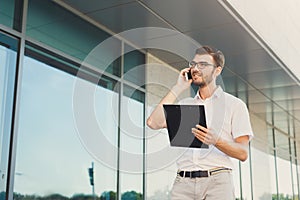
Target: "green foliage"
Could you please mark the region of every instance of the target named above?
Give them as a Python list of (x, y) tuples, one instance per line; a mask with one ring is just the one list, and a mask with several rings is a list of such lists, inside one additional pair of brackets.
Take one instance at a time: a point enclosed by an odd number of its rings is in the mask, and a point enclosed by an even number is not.
[[(64, 195), (56, 194), (51, 194), (46, 196), (40, 197), (42, 196), (32, 195), (25, 195), (14, 193), (14, 200), (94, 200), (93, 196), (92, 195), (80, 194), (76, 194), (71, 197), (71, 198), (63, 196)], [(96, 197), (96, 200), (100, 200), (100, 198), (98, 197)]]
[(272, 196), (272, 200), (293, 200), (293, 197), (288, 195), (289, 194), (283, 195), (285, 194), (278, 194), (280, 195), (274, 194)]
[(121, 197), (121, 200), (142, 200), (142, 194), (138, 193), (134, 191), (128, 191), (124, 193), (123, 193)]
[(0, 200), (5, 200), (6, 194), (5, 192), (0, 192)]
[[(72, 200), (94, 200), (94, 199), (92, 195), (80, 194), (75, 194), (69, 199)], [(99, 200), (98, 196), (97, 198), (96, 196), (96, 200)]]
[(100, 200), (113, 200), (117, 199), (116, 196), (116, 192), (111, 191), (107, 192), (106, 191), (102, 193), (100, 197)]
[[(14, 193), (14, 200), (94, 200), (94, 198), (92, 195), (80, 194), (75, 194), (71, 197), (66, 197), (60, 194), (52, 194), (45, 196), (29, 195), (25, 195), (17, 193)], [(138, 193), (134, 191), (127, 191), (121, 195), (121, 199), (124, 200), (142, 200), (143, 197), (141, 193)], [(116, 192), (112, 191), (106, 191), (102, 193), (100, 197), (95, 197), (96, 200), (116, 200), (117, 198)], [(5, 200), (5, 193), (0, 193), (0, 200)]]

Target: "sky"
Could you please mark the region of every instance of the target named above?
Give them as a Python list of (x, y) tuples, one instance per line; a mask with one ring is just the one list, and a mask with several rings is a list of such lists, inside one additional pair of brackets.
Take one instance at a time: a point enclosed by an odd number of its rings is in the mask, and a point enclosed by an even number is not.
[[(33, 193), (42, 194), (59, 193), (70, 196), (76, 193), (91, 193), (91, 188), (89, 182), (87, 169), (91, 166), (91, 162), (95, 162), (95, 189), (98, 194), (105, 190), (115, 190), (116, 180), (116, 174), (112, 166), (106, 166), (101, 161), (102, 158), (96, 155), (99, 152), (92, 152), (82, 138), (89, 133), (77, 133), (73, 112), (72, 102), (73, 88), (75, 78), (30, 58), (25, 58), (21, 93), (18, 139), (16, 172), (20, 174), (15, 177), (15, 192), (30, 194)], [(98, 87), (95, 96), (95, 113), (98, 122), (112, 146), (116, 146), (116, 141), (115, 134), (117, 130), (115, 124), (116, 118), (116, 114), (106, 111), (112, 107), (109, 96), (114, 96), (113, 92), (102, 88)], [(137, 179), (141, 179), (141, 175), (131, 175), (124, 172), (122, 175), (124, 184), (121, 188), (123, 191), (134, 190), (141, 192), (141, 185)], [(137, 121), (136, 113), (141, 113), (143, 107), (141, 103), (125, 98), (123, 105), (135, 107), (135, 113), (133, 113), (130, 119), (124, 118), (124, 124), (133, 124), (132, 119), (141, 126), (141, 121)], [(125, 151), (139, 151), (131, 147), (141, 144), (140, 140), (135, 140), (129, 135), (123, 134), (123, 140)], [(103, 155), (113, 156), (111, 153), (106, 151)], [(102, 145), (100, 140), (97, 144), (101, 150)], [(124, 126), (125, 132), (128, 132)]]

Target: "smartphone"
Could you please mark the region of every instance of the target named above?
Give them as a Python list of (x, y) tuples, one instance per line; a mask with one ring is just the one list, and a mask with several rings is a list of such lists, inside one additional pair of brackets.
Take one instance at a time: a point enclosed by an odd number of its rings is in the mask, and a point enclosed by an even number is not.
[(187, 80), (192, 79), (191, 70), (190, 70), (186, 73), (185, 74), (186, 80), (189, 81)]

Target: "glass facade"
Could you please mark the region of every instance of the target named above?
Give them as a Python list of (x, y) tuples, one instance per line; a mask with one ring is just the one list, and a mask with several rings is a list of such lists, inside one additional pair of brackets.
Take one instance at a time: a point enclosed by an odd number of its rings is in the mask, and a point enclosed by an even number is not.
[[(148, 52), (134, 48), (124, 39), (116, 37), (106, 28), (65, 8), (54, 1), (42, 1), (38, 0), (18, 1), (0, 0), (0, 130), (0, 200), (9, 199), (81, 199), (113, 200), (170, 199), (170, 190), (176, 174), (175, 158), (178, 152), (168, 148), (168, 140), (166, 130), (157, 131), (149, 130), (145, 125), (145, 120), (153, 104), (157, 104), (163, 95), (162, 87), (148, 86), (147, 82), (156, 84), (156, 79), (146, 74), (155, 75), (154, 68), (149, 68)], [(298, 144), (296, 136), (300, 126), (300, 122), (283, 109), (291, 104), (284, 105), (280, 96), (264, 94), (225, 67), (221, 84), (225, 91), (243, 100), (249, 108), (255, 138), (251, 141), (248, 160), (244, 162), (233, 160), (235, 168), (233, 173), (234, 177), (236, 199), (299, 199), (299, 161), (297, 153)], [(161, 62), (160, 67), (164, 66), (162, 81), (176, 80), (177, 71)], [(21, 24), (22, 14), (27, 14), (27, 23)]]
[(14, 13), (15, 1), (13, 0), (1, 0), (0, 3), (0, 23), (4, 25), (9, 27), (13, 27), (14, 17)]
[(18, 49), (17, 51), (18, 44), (18, 40), (5, 34), (0, 33), (0, 95), (1, 93), (0, 102), (0, 198), (1, 200), (6, 198), (6, 192), (8, 176), (9, 150), (10, 138), (12, 122), (13, 118), (12, 115), (14, 98), (13, 94), (15, 89), (15, 79), (16, 71), (17, 57)]
[(124, 88), (123, 92), (124, 96), (121, 103), (120, 142), (120, 185), (121, 189), (120, 190), (122, 194), (126, 194), (126, 192), (135, 191), (136, 195), (142, 198), (143, 192), (143, 188), (144, 156), (143, 158), (144, 152), (144, 94), (124, 84)]

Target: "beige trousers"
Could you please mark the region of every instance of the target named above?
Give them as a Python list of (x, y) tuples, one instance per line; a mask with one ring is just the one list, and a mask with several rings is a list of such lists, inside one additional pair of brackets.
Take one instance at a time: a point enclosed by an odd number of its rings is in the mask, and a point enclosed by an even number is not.
[(231, 172), (225, 171), (226, 172), (221, 172), (217, 174), (212, 175), (208, 177), (194, 178), (190, 178), (186, 177), (184, 178), (179, 175), (175, 179), (171, 193), (171, 200), (235, 200), (234, 193), (234, 187), (233, 180)]

